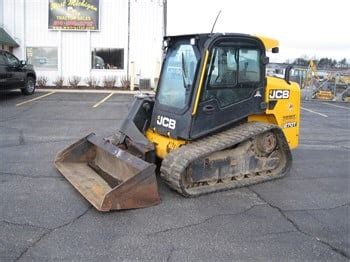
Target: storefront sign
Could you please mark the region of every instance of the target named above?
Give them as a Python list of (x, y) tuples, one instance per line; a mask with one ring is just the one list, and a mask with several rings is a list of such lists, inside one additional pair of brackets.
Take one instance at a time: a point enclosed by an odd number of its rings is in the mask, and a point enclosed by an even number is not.
[(80, 31), (99, 30), (99, 0), (49, 0), (49, 20), (48, 25), (49, 29), (58, 30), (82, 30)]

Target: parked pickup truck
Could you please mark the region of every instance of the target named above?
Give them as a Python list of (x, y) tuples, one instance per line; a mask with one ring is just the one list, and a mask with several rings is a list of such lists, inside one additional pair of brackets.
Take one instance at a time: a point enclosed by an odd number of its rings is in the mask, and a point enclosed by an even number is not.
[(4, 50), (0, 50), (0, 90), (21, 89), (22, 93), (26, 95), (30, 95), (34, 93), (35, 90), (36, 76), (34, 69), (32, 65), (26, 63), (26, 61), (20, 60), (12, 54)]

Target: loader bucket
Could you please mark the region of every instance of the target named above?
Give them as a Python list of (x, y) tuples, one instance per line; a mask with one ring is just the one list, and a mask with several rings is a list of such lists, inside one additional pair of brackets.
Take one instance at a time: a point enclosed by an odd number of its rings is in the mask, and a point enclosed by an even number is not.
[(55, 160), (55, 166), (70, 183), (99, 211), (106, 211), (147, 207), (160, 203), (155, 173), (155, 165), (147, 162), (108, 142), (92, 133), (86, 137), (73, 144), (66, 149), (58, 153)]

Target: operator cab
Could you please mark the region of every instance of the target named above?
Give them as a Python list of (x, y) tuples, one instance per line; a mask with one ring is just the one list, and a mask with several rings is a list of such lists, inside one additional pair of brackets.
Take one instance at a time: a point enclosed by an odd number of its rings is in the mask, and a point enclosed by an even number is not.
[(222, 129), (247, 118), (248, 115), (263, 113), (266, 108), (264, 98), (266, 82), (265, 73), (265, 66), (268, 60), (265, 54), (266, 43), (271, 46), (279, 44), (268, 38), (263, 42), (260, 38), (248, 35), (238, 34), (200, 34), (198, 35), (190, 35), (170, 37), (165, 37), (164, 45), (167, 52), (164, 60), (157, 92), (152, 119), (150, 127), (158, 133), (178, 139), (191, 140)]

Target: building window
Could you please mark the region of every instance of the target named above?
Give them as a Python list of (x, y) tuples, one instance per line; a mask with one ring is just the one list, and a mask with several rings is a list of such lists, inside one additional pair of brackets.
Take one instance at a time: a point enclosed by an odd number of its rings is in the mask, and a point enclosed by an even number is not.
[(42, 69), (57, 70), (58, 66), (58, 51), (57, 47), (27, 47), (26, 52), (27, 57), (27, 61), (28, 63), (33, 65), (36, 69)]
[(124, 49), (104, 48), (94, 48), (92, 51), (92, 69), (124, 69)]

